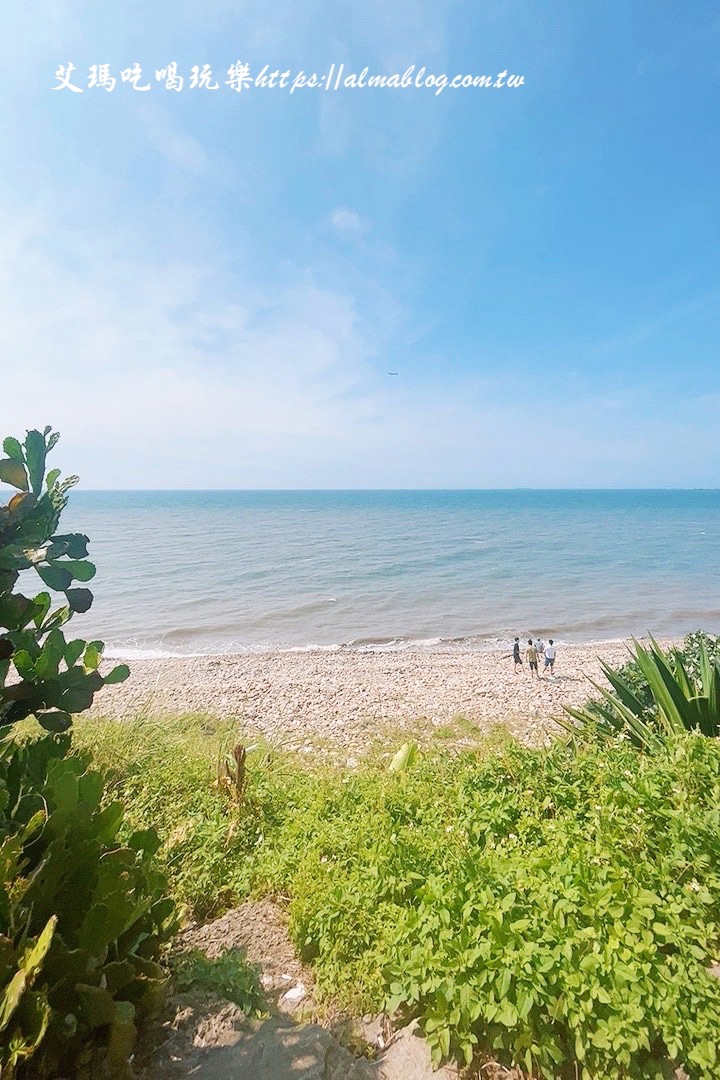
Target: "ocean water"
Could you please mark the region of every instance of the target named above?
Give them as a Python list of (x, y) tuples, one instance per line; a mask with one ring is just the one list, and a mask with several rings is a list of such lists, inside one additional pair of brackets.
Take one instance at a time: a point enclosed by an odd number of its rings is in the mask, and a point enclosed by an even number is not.
[(484, 648), (529, 631), (569, 642), (608, 639), (634, 634), (677, 635), (699, 627), (720, 632), (720, 491), (512, 491), (160, 492), (73, 492), (61, 529), (86, 532), (98, 573), (92, 584), (96, 600), (90, 612), (73, 620), (74, 633), (103, 638), (114, 655), (167, 655), (313, 647), (401, 648), (421, 642), (425, 647)]

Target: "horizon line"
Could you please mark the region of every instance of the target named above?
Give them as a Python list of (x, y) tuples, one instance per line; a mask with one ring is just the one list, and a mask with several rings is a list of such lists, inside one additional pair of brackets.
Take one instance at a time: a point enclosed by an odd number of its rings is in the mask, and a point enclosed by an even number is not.
[(174, 487), (134, 487), (87, 488), (79, 487), (72, 489), (73, 493), (101, 494), (108, 493), (214, 493), (329, 493), (446, 493), (495, 492), (502, 493), (515, 492), (578, 493), (601, 492), (720, 492), (720, 487), (694, 486), (662, 486), (640, 487), (635, 486), (567, 487), (514, 486), (510, 487), (337, 487), (290, 487), (230, 487), (208, 488)]

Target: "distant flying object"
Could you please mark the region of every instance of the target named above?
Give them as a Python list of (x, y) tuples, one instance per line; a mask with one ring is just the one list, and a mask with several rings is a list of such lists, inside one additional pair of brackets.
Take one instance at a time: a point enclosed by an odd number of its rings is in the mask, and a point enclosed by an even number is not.
[(387, 372), (387, 375), (392, 376), (396, 376), (400, 373), (393, 371), (389, 372)]

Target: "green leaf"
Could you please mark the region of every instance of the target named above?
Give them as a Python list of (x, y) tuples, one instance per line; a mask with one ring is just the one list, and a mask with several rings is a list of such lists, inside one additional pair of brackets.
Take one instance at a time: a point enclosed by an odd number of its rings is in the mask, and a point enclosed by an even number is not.
[(517, 1010), (513, 1004), (508, 999), (504, 999), (496, 1017), (496, 1021), (509, 1029), (515, 1027), (518, 1021), (518, 1015)]
[(92, 606), (93, 600), (93, 595), (90, 590), (82, 588), (67, 588), (66, 595), (70, 608), (73, 612), (82, 613), (86, 612)]
[(41, 726), (46, 730), (55, 733), (66, 731), (72, 726), (72, 718), (68, 712), (57, 710), (37, 714), (37, 719)]
[(578, 1032), (575, 1037), (575, 1055), (579, 1061), (583, 1061), (585, 1058), (585, 1048), (581, 1034)]
[(125, 664), (118, 664), (108, 674), (104, 676), (104, 682), (109, 685), (119, 683), (126, 680), (130, 674), (130, 668)]
[(86, 647), (85, 641), (81, 639), (75, 639), (66, 644), (64, 656), (65, 662), (68, 668), (73, 667), (83, 653)]
[(28, 480), (25, 468), (22, 464), (10, 458), (0, 459), (0, 481), (1, 481), (24, 492), (28, 491)]
[[(84, 1022), (92, 1028), (98, 1028), (112, 1023), (115, 1016), (115, 1004), (110, 993), (106, 989), (95, 986), (78, 984), (77, 990), (82, 1004)], [(99, 909), (97, 918), (101, 918), (105, 913), (105, 909)]]
[(62, 710), (71, 713), (78, 713), (84, 711), (89, 708), (92, 704), (94, 693), (92, 689), (84, 686), (73, 686), (61, 693), (58, 703)]
[(50, 608), (51, 604), (51, 598), (49, 593), (45, 592), (41, 592), (35, 596), (34, 600), (35, 606), (35, 612), (33, 620), (36, 627), (40, 627)]
[(20, 594), (13, 594), (0, 598), (0, 626), (10, 630), (21, 629), (30, 621), (36, 609), (35, 601)]
[(3, 442), (3, 449), (9, 459), (22, 464), (24, 459), (23, 458), (22, 447), (19, 441), (12, 437), (6, 437)]
[(417, 756), (417, 744), (413, 742), (403, 744), (394, 756), (388, 768), (388, 772), (399, 772), (412, 766)]
[(59, 554), (64, 554), (68, 556), (72, 559), (82, 559), (86, 558), (88, 553), (87, 549), (89, 541), (87, 536), (83, 534), (76, 533), (68, 534), (56, 535), (52, 537), (51, 552)]
[(45, 957), (49, 950), (58, 920), (58, 916), (52, 915), (37, 940), (24, 954), (22, 963), (28, 976), (32, 978), (37, 974)]
[(90, 580), (95, 576), (96, 568), (94, 564), (88, 561), (67, 559), (57, 564), (69, 572), (75, 580), (86, 582)]
[(688, 703), (665, 659), (656, 647), (650, 652), (636, 642), (636, 659), (647, 681), (662, 716), (671, 729), (680, 730), (687, 726), (692, 726), (688, 722)]
[(151, 828), (134, 832), (128, 840), (128, 845), (134, 850), (138, 852), (142, 851), (147, 855), (153, 855), (161, 847), (161, 842), (155, 829)]
[(115, 1004), (115, 1017), (111, 1027), (107, 1050), (107, 1063), (110, 1069), (119, 1069), (125, 1066), (135, 1046), (137, 1032), (135, 1025), (135, 1010), (131, 1002), (119, 1000)]
[(643, 705), (625, 679), (612, 668), (602, 661), (601, 668), (604, 674), (615, 690), (622, 703), (636, 715), (640, 717), (644, 714), (645, 710)]
[(54, 563), (46, 566), (36, 566), (35, 568), (39, 576), (48, 587), (56, 591), (65, 592), (70, 586), (72, 582), (72, 576), (69, 571), (65, 569), (59, 564)]
[(30, 482), (30, 486), (35, 496), (41, 493), (45, 469), (46, 447), (45, 437), (38, 430), (32, 430), (27, 433), (25, 441), (25, 454)]
[(14, 651), (13, 662), (16, 669), (23, 679), (30, 679), (34, 676), (35, 664), (35, 660), (28, 650), (21, 648)]
[(48, 921), (39, 937), (22, 955), (19, 962), (19, 969), (5, 988), (0, 996), (0, 1032), (4, 1031), (18, 1006), (27, 986), (31, 984), (41, 965), (47, 953), (51, 943), (57, 921), (57, 916), (52, 916)]
[(97, 643), (92, 642), (86, 648), (83, 660), (84, 668), (91, 670), (96, 670), (100, 662), (102, 655), (102, 649), (97, 647)]
[(124, 809), (123, 805), (120, 801), (116, 801), (109, 804), (96, 816), (95, 823), (96, 834), (107, 843), (112, 842), (115, 838), (116, 834), (122, 823), (124, 815)]
[(54, 628), (58, 628), (66, 623), (70, 619), (72, 612), (70, 606), (62, 606), (54, 611), (50, 616), (43, 624), (41, 628), (42, 632), (47, 632)]

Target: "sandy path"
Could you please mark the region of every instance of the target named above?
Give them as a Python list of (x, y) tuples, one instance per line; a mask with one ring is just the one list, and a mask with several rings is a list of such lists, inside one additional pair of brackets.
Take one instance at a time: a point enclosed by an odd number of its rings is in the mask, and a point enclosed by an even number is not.
[(196, 711), (238, 720), (240, 726), (290, 748), (312, 747), (322, 743), (360, 750), (388, 730), (435, 729), (456, 724), (459, 716), (485, 729), (501, 721), (526, 742), (542, 741), (563, 704), (582, 704), (592, 691), (588, 678), (601, 679), (598, 657), (616, 666), (628, 659), (628, 643), (616, 641), (559, 647), (554, 678), (530, 679), (527, 669), (516, 676), (506, 652), (431, 651), (415, 649), (391, 652), (366, 652), (355, 650), (262, 653), (208, 657), (132, 660), (130, 680), (97, 697), (96, 713), (117, 718), (142, 712), (159, 717)]

